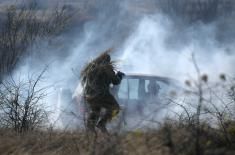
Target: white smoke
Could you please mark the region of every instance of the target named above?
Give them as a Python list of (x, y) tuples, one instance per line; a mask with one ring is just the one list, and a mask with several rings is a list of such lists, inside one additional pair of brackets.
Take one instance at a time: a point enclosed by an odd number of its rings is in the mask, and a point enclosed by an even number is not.
[[(212, 80), (218, 80), (218, 74), (225, 73), (230, 75), (234, 75), (234, 71), (233, 67), (235, 62), (235, 53), (229, 54), (225, 51), (230, 48), (235, 48), (228, 45), (220, 46), (215, 37), (215, 30), (213, 25), (200, 25), (195, 30), (190, 27), (185, 31), (181, 32), (174, 32), (178, 29), (170, 19), (165, 16), (159, 15), (153, 15), (151, 16), (147, 16), (140, 20), (138, 27), (137, 27), (124, 44), (121, 50), (123, 53), (121, 57), (123, 61), (122, 69), (126, 72), (143, 73), (171, 77), (181, 81), (189, 78), (189, 75), (194, 76), (196, 72), (191, 59), (192, 53), (195, 53), (197, 61), (202, 73), (207, 73)], [(180, 43), (177, 47), (171, 47), (178, 42), (186, 35), (191, 39), (184, 43)], [(174, 38), (175, 39), (172, 46), (166, 41), (176, 33), (179, 35)]]
[[(37, 56), (31, 60), (33, 58), (26, 58), (25, 63), (18, 68), (15, 72), (16, 75), (27, 75), (31, 73), (40, 72), (46, 64), (50, 66), (45, 75), (44, 85), (52, 86), (50, 90), (50, 94), (46, 100), (47, 103), (55, 113), (55, 117), (59, 117), (61, 112), (68, 108), (68, 111), (75, 107), (70, 107), (70, 100), (62, 104), (57, 94), (62, 88), (73, 92), (77, 86), (79, 73), (81, 69), (87, 62), (96, 57), (99, 53), (112, 46), (116, 47), (116, 55), (112, 58), (120, 60), (120, 70), (126, 73), (134, 73), (149, 74), (170, 77), (182, 81), (189, 78), (189, 76), (195, 76), (195, 71), (191, 59), (191, 54), (195, 53), (198, 64), (202, 72), (209, 75), (210, 80), (217, 80), (220, 73), (225, 73), (230, 75), (234, 75), (233, 67), (235, 62), (235, 57), (234, 52), (228, 53), (235, 45), (231, 44), (226, 44), (218, 42), (216, 38), (216, 23), (207, 24), (199, 23), (191, 25), (178, 24), (168, 16), (159, 13), (149, 14), (140, 13), (136, 19), (136, 14), (127, 13), (127, 2), (119, 6), (123, 7), (119, 13), (113, 15), (101, 14), (97, 19), (86, 22), (82, 31), (73, 40), (66, 52), (66, 57), (62, 57), (56, 55), (56, 49), (51, 50), (46, 47), (48, 45), (43, 43), (43, 49), (50, 53), (47, 59), (37, 60)], [(133, 18), (135, 19), (129, 23), (126, 17)], [(79, 28), (73, 32), (78, 33)], [(122, 32), (128, 34), (123, 36)], [(75, 69), (75, 75), (72, 69)]]

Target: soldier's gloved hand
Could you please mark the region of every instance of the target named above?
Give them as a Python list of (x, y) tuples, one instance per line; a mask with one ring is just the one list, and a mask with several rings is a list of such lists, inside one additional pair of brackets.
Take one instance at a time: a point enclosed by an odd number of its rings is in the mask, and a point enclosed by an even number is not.
[(124, 78), (122, 77), (126, 75), (122, 72), (118, 71), (117, 74), (118, 77), (122, 78)]

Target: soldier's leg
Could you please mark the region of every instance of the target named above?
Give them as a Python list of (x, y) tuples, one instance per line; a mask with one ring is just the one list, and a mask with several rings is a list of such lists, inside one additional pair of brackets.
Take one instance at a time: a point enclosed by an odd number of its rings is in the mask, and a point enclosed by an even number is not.
[(104, 113), (100, 118), (99, 123), (98, 121), (97, 128), (98, 128), (104, 133), (108, 133), (107, 129), (106, 128), (106, 123), (110, 120), (112, 120), (109, 118), (112, 118), (112, 110), (111, 110), (107, 108), (105, 108), (105, 112)]
[(102, 132), (107, 132), (106, 125), (107, 122), (109, 121), (119, 113), (119, 110), (120, 108), (117, 102), (113, 96), (112, 95), (108, 95), (110, 96), (107, 96), (103, 102), (104, 102), (102, 106), (104, 107), (106, 111), (105, 112), (103, 116), (101, 118), (97, 125), (97, 127), (101, 129)]
[(95, 131), (95, 127), (98, 121), (100, 114), (100, 107), (91, 107), (90, 110), (87, 121), (87, 128), (92, 131)]

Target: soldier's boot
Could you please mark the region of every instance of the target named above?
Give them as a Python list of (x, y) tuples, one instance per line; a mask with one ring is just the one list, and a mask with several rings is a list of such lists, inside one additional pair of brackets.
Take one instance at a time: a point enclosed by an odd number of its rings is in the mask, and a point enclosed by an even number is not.
[(96, 126), (98, 128), (99, 128), (102, 133), (109, 134), (107, 129), (105, 123), (102, 122), (104, 121), (100, 121)]

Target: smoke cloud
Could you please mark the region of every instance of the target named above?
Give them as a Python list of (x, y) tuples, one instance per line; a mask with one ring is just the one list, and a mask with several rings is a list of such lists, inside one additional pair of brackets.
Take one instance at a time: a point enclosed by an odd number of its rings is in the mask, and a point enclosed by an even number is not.
[[(73, 108), (69, 100), (65, 103), (58, 102), (60, 101), (58, 93), (64, 90), (68, 90), (72, 93), (75, 89), (79, 80), (79, 73), (82, 67), (89, 61), (107, 48), (114, 47), (116, 51), (112, 58), (118, 60), (119, 69), (127, 73), (134, 73), (149, 74), (170, 77), (182, 81), (196, 74), (191, 59), (191, 54), (195, 53), (198, 65), (203, 73), (208, 73), (210, 80), (217, 80), (219, 73), (225, 73), (234, 76), (235, 55), (233, 42), (235, 37), (235, 32), (227, 32), (235, 30), (225, 30), (221, 27), (221, 23), (226, 24), (222, 27), (230, 27), (235, 26), (228, 18), (227, 20), (219, 18), (215, 22), (205, 23), (199, 21), (190, 24), (180, 19), (178, 20), (157, 10), (153, 12), (147, 12), (137, 9), (133, 10), (130, 1), (124, 1), (119, 3), (112, 1), (109, 4), (114, 7), (105, 6), (99, 7), (90, 13), (95, 17), (90, 20), (85, 22), (82, 26), (71, 29), (69, 33), (61, 35), (56, 41), (60, 46), (50, 46), (47, 41), (40, 41), (40, 48), (36, 47), (28, 50), (34, 50), (35, 54), (25, 58), (24, 62), (21, 64), (15, 72), (15, 76), (24, 75), (31, 73), (37, 73), (42, 70), (45, 65), (50, 65), (45, 75), (44, 85), (52, 86), (47, 101), (51, 108), (55, 113), (55, 117), (59, 117), (61, 111), (69, 111)], [(39, 55), (40, 51), (44, 51), (43, 55)]]
[(123, 60), (123, 69), (127, 72), (144, 73), (170, 77), (181, 81), (190, 77), (188, 75), (195, 76), (195, 70), (191, 58), (192, 53), (195, 53), (197, 61), (202, 73), (208, 74), (212, 81), (218, 80), (218, 75), (221, 73), (225, 73), (230, 75), (234, 75), (233, 65), (234, 66), (235, 54), (232, 50), (235, 46), (232, 44), (226, 44), (216, 41), (216, 28), (214, 24), (206, 25), (202, 23), (195, 23), (198, 25), (192, 25), (179, 30), (179, 27), (167, 16), (157, 14), (155, 15), (146, 16), (140, 20), (139, 24), (132, 34), (128, 38), (123, 45), (121, 51), (122, 53), (121, 60)]

